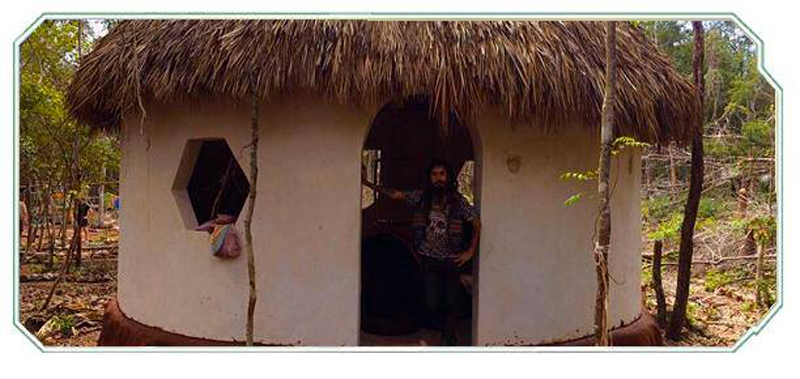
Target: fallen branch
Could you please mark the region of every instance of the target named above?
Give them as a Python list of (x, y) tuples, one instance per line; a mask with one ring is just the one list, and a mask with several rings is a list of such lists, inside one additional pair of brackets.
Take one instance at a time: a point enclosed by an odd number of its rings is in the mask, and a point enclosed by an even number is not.
[[(94, 262), (112, 260), (116, 260), (115, 258), (111, 259), (106, 257), (115, 257), (117, 254), (117, 248), (112, 249), (102, 249), (94, 250), (89, 253), (89, 259)], [(47, 253), (42, 252), (38, 252), (24, 257), (21, 260), (23, 264), (40, 263), (44, 263), (52, 257), (56, 257), (56, 254), (50, 255)], [(101, 251), (107, 251), (108, 254), (97, 253)], [(67, 249), (63, 250), (59, 250), (66, 252), (72, 250)], [(95, 258), (96, 255), (99, 255), (103, 258)], [(59, 257), (64, 255), (62, 254), (58, 254)]]
[[(758, 259), (758, 255), (749, 255), (745, 256), (722, 257), (717, 259), (711, 260), (693, 260), (691, 264), (698, 264), (717, 265), (727, 261), (745, 260), (749, 260)], [(671, 261), (669, 262), (662, 262), (661, 265), (677, 265), (677, 261)], [(764, 258), (774, 259), (777, 258), (777, 254), (770, 255), (765, 255)], [(651, 257), (652, 259), (652, 254), (643, 254), (643, 257)]]
[[(66, 278), (61, 281), (72, 283), (87, 284), (106, 283), (115, 280), (111, 275), (97, 275), (90, 278), (81, 277), (73, 278), (74, 279)], [(46, 282), (52, 282), (59, 279), (54, 273), (44, 273), (46, 274), (20, 275), (20, 283), (26, 283), (37, 282), (41, 283)]]
[[(91, 251), (110, 250), (114, 250), (118, 249), (118, 245), (106, 245), (104, 246), (97, 246), (83, 247), (81, 251)], [(61, 252), (66, 251), (72, 249), (72, 246), (68, 247), (60, 246), (62, 247), (54, 248), (53, 249), (54, 252)], [(36, 251), (29, 254), (35, 256), (43, 254), (49, 254), (50, 248), (46, 250)]]
[(704, 324), (713, 325), (721, 325), (730, 327), (734, 327), (735, 326), (749, 328), (753, 326), (751, 325), (740, 323), (731, 322), (717, 321), (705, 321)]

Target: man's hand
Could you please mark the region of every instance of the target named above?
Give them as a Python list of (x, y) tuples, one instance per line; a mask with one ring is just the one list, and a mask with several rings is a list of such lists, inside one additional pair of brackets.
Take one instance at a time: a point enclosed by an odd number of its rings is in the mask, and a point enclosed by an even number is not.
[(460, 267), (467, 263), (470, 259), (471, 260), (475, 253), (475, 249), (470, 248), (462, 252), (456, 257), (455, 256), (454, 260), (458, 267)]

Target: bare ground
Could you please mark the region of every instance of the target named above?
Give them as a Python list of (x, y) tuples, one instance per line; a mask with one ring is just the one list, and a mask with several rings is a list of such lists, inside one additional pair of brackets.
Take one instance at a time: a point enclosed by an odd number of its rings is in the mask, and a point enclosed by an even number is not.
[(116, 233), (105, 234), (101, 237), (95, 231), (90, 231), (90, 241), (84, 247), (95, 247), (112, 246), (112, 249), (84, 251), (80, 269), (73, 265), (64, 279), (57, 287), (46, 310), (41, 309), (58, 275), (63, 263), (63, 252), (57, 254), (52, 266), (48, 266), (45, 254), (23, 256), (20, 260), (20, 320), (29, 332), (35, 336), (46, 346), (95, 346), (99, 335), (106, 303), (115, 296), (117, 263), (116, 254)]
[[(732, 347), (751, 328), (757, 325), (768, 312), (769, 308), (756, 306), (752, 263), (747, 262), (714, 267), (708, 267), (704, 265), (694, 265), (687, 314), (690, 325), (684, 332), (680, 341), (664, 340), (668, 346), (699, 346)], [(663, 269), (663, 282), (668, 312), (671, 308), (675, 293), (677, 270), (675, 266), (670, 266)], [(656, 304), (654, 292), (649, 281), (649, 274), (644, 274), (643, 279), (643, 291), (645, 291), (647, 308), (652, 314), (656, 315)], [(774, 280), (775, 260), (767, 261), (767, 273)], [(647, 264), (644, 270), (651, 270)], [(771, 293), (774, 302), (775, 293)]]
[[(20, 274), (20, 319), (27, 329), (47, 346), (95, 346), (98, 338), (106, 303), (116, 295), (116, 252), (112, 251), (84, 252), (82, 268), (73, 268), (58, 287), (46, 311), (39, 310), (46, 298), (61, 266), (61, 260), (58, 256), (52, 267), (47, 267), (42, 259), (23, 259)], [(753, 261), (737, 261), (716, 266), (698, 265), (694, 266), (689, 306), (687, 311), (690, 324), (680, 341), (667, 341), (668, 346), (733, 346), (743, 334), (761, 320), (769, 310), (755, 305), (753, 274)], [(656, 314), (655, 299), (650, 280), (650, 265), (645, 259), (642, 281), (646, 304), (651, 313)], [(668, 264), (663, 270), (664, 288), (669, 310), (675, 293), (676, 267)], [(774, 281), (775, 259), (767, 260), (766, 275)], [(86, 246), (97, 246), (117, 242), (113, 239), (100, 242), (95, 241)], [(702, 252), (696, 259), (704, 259)], [(771, 298), (775, 296), (773, 283)]]

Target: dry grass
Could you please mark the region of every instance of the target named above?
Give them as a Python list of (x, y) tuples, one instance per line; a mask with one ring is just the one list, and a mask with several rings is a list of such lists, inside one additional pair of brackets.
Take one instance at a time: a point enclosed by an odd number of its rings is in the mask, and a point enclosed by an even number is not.
[[(150, 102), (167, 103), (222, 95), (241, 100), (250, 98), (250, 78), (256, 78), (259, 96), (267, 100), (293, 91), (310, 90), (340, 103), (357, 106), (423, 94), (431, 97), (431, 112), (445, 123), (451, 110), (467, 121), (483, 106), (498, 106), (515, 121), (535, 124), (545, 128), (557, 128), (565, 121), (577, 120), (594, 129), (599, 123), (604, 77), (604, 28), (600, 22), (508, 21), (408, 22), (396, 21), (290, 20), (135, 20), (121, 22), (84, 58), (68, 92), (72, 113), (83, 122), (99, 127), (117, 127), (123, 114), (139, 111), (141, 105)], [(654, 47), (637, 27), (622, 22), (618, 32), (618, 53), (619, 65), (616, 133), (648, 142), (689, 141), (697, 125), (699, 105), (693, 85), (670, 66), (667, 58)]]
[[(24, 281), (20, 283), (20, 320), (30, 333), (36, 335), (45, 346), (95, 346), (100, 330), (106, 304), (113, 298), (116, 292), (116, 265), (107, 267), (101, 262), (85, 261), (85, 274), (74, 274), (58, 287), (50, 307), (43, 313), (38, 308), (42, 304), (52, 285), (52, 280), (34, 281)], [(101, 271), (110, 278), (100, 281), (96, 280), (96, 271)], [(33, 266), (25, 264), (22, 268), (23, 275)], [(54, 326), (46, 325), (48, 321), (56, 321)]]
[[(668, 346), (703, 346), (732, 347), (751, 328), (757, 325), (764, 317), (769, 310), (755, 305), (754, 290), (752, 286), (752, 280), (733, 280), (711, 289), (708, 284), (709, 278), (704, 270), (697, 270), (691, 282), (688, 313), (690, 326), (682, 332), (681, 340), (677, 341), (664, 340)], [(675, 268), (669, 267), (664, 272), (664, 288), (669, 310), (675, 295), (675, 287), (677, 272)], [(642, 289), (646, 292), (648, 309), (652, 314), (656, 314), (655, 301), (652, 290), (648, 285)], [(770, 269), (774, 270), (774, 263)]]

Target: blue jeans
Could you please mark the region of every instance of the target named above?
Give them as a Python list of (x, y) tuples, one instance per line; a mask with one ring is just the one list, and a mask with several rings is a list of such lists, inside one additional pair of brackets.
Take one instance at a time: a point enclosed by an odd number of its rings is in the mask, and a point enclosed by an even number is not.
[(463, 298), (462, 287), (460, 281), (460, 269), (453, 260), (448, 258), (442, 259), (434, 258), (419, 254), (423, 287), (424, 307), (427, 321), (429, 325), (443, 332), (443, 338), (451, 343), (455, 336), (455, 332), (460, 316), (461, 302)]

